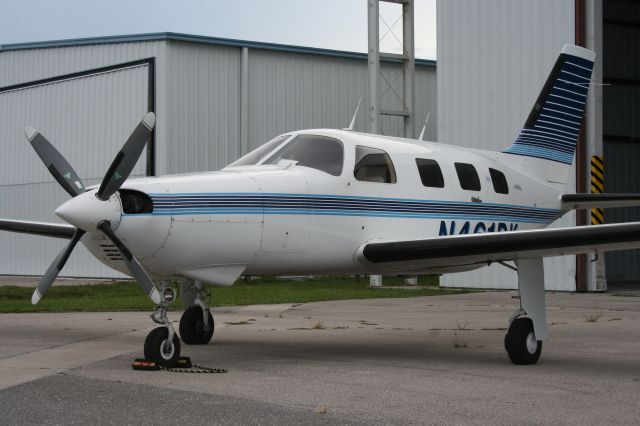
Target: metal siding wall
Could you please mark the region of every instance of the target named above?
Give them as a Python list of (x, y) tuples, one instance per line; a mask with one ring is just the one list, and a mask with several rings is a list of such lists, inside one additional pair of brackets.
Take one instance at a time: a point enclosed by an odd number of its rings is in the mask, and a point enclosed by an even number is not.
[[(307, 128), (343, 128), (348, 126), (360, 97), (362, 102), (354, 127), (355, 131), (366, 131), (368, 127), (367, 106), (369, 102), (367, 86), (367, 62), (360, 60), (249, 50), (249, 150), (255, 148), (274, 136), (289, 131)], [(422, 122), (430, 110), (434, 116), (436, 108), (436, 68), (419, 66), (416, 70), (416, 113), (418, 122)], [(382, 117), (381, 128), (386, 135), (401, 135), (402, 123), (400, 118)], [(399, 65), (383, 64), (382, 72), (391, 82), (400, 70)], [(388, 93), (383, 100), (382, 108), (391, 108), (395, 102), (392, 94)], [(430, 129), (426, 136), (435, 141), (434, 122), (430, 120)], [(395, 81), (394, 90), (400, 91), (402, 78)]]
[(156, 145), (156, 173), (161, 174), (166, 173), (166, 162), (167, 157), (165, 140), (167, 131), (166, 108), (168, 104), (166, 85), (166, 41), (152, 41), (150, 42), (136, 42), (40, 49), (33, 49), (10, 51), (0, 51), (0, 87), (67, 74), (100, 67), (152, 57), (156, 57), (156, 112), (157, 120), (155, 129)]
[[(574, 43), (574, 0), (555, 0), (523, 1), (499, 0), (485, 1), (447, 0), (437, 2), (438, 45), (438, 140), (443, 143), (492, 150), (502, 150), (514, 142), (564, 43)], [(516, 274), (504, 267), (494, 266), (470, 273), (446, 275), (440, 282), (446, 286), (513, 288), (517, 286)], [(545, 259), (545, 280), (548, 289), (575, 290), (575, 256)], [(569, 214), (555, 223), (561, 226), (575, 226), (575, 214)], [(567, 190), (575, 191), (574, 182)]]
[(208, 171), (220, 169), (237, 158), (239, 138), (240, 49), (231, 47), (198, 45), (190, 43), (170, 42), (168, 46), (168, 96), (171, 100), (168, 109), (169, 132), (167, 142), (168, 155), (167, 162), (167, 173)]
[[(56, 147), (74, 167), (87, 185), (99, 183), (114, 157), (147, 109), (147, 66), (132, 68), (24, 89), (0, 93), (0, 136), (4, 154), (0, 160), (0, 217), (60, 222), (53, 213), (54, 209), (69, 198), (53, 179), (24, 137), (23, 127), (28, 124), (36, 126)], [(3, 232), (0, 238), (0, 274), (42, 274), (66, 241)], [(62, 276), (122, 277), (123, 276), (97, 262), (84, 248), (75, 251), (62, 272)], [(144, 175), (146, 162), (141, 160), (132, 171), (134, 176)]]

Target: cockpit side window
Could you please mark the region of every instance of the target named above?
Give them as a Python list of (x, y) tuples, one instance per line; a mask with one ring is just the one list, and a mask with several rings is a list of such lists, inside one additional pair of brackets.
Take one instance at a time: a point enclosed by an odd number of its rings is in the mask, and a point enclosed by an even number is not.
[(283, 142), (288, 139), (292, 135), (284, 134), (276, 137), (250, 152), (234, 162), (228, 165), (227, 167), (245, 166), (257, 164), (261, 159), (272, 151), (276, 148)]
[(324, 136), (304, 134), (300, 134), (267, 159), (263, 164), (277, 164), (282, 160), (288, 160), (295, 161), (297, 165), (316, 169), (327, 173), (334, 176), (340, 176), (343, 170), (344, 154), (344, 148), (342, 142), (334, 138)]
[(356, 146), (356, 158), (354, 170), (354, 175), (357, 180), (367, 182), (390, 183), (396, 183), (396, 175), (392, 161), (388, 154), (384, 151), (379, 149), (363, 146)]

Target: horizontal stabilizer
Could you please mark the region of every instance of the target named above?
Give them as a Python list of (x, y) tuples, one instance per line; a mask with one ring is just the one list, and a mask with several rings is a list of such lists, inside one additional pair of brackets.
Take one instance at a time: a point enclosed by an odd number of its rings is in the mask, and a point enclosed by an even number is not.
[(561, 198), (563, 209), (581, 209), (604, 208), (629, 207), (636, 206), (640, 206), (640, 194), (636, 193), (584, 193), (582, 194), (563, 194)]
[(419, 240), (371, 242), (358, 249), (357, 257), (363, 262), (370, 264), (381, 264), (398, 263), (399, 267), (409, 271), (504, 261), (527, 258), (546, 257), (589, 252), (595, 250), (607, 251), (640, 248), (640, 221), (631, 223), (506, 232), (448, 236)]
[(74, 233), (75, 229), (73, 226), (68, 225), (42, 222), (0, 219), (0, 230), (20, 233), (24, 233), (57, 238), (71, 239)]

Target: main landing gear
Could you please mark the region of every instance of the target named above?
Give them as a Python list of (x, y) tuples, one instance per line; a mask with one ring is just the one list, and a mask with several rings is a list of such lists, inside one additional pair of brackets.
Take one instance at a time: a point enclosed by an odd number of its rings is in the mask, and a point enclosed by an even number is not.
[[(161, 287), (162, 300), (151, 317), (153, 321), (162, 326), (156, 328), (149, 333), (144, 343), (144, 354), (146, 359), (154, 361), (163, 367), (170, 368), (175, 366), (180, 356), (180, 340), (167, 316), (168, 307), (176, 298), (176, 291), (165, 283)], [(181, 318), (179, 328), (181, 337), (184, 343), (190, 345), (202, 345), (210, 342), (214, 332), (214, 319), (205, 300), (208, 293), (201, 283), (190, 281), (182, 283), (181, 290), (181, 298), (187, 308)]]
[(528, 365), (537, 363), (540, 357), (542, 348), (542, 341), (548, 340), (548, 332), (546, 324), (546, 318), (544, 292), (544, 275), (543, 262), (541, 258), (533, 259), (520, 259), (515, 262), (518, 268), (518, 284), (520, 299), (520, 307), (510, 318), (508, 331), (504, 340), (505, 348), (512, 363), (518, 365)]
[(214, 332), (214, 320), (206, 301), (209, 295), (208, 289), (199, 281), (184, 281), (181, 286), (181, 297), (186, 308), (179, 325), (180, 334), (184, 343), (191, 345), (201, 345), (208, 344), (212, 339)]

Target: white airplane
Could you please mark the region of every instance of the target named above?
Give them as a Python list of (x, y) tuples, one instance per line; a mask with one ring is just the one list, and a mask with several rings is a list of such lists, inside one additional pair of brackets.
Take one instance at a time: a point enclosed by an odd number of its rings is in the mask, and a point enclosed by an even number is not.
[(207, 344), (213, 336), (214, 320), (205, 301), (206, 285), (230, 286), (242, 275), (405, 274), (437, 274), (472, 270), (496, 262), (516, 262), (521, 305), (510, 318), (504, 345), (513, 364), (536, 364), (548, 334), (545, 317), (543, 257), (640, 247), (640, 223), (633, 223), (541, 230), (571, 209), (639, 205), (640, 194), (565, 194), (585, 106), (595, 53), (569, 44), (563, 48), (516, 142), (502, 152), (491, 152), (420, 141), (328, 129), (296, 131), (279, 136), (217, 172), (151, 177), (127, 180), (144, 147), (155, 122), (154, 113), (147, 113), (116, 157), (99, 187), (86, 188), (66, 159), (34, 128), (26, 127), (26, 137), (54, 177), (73, 198), (54, 212), (69, 225), (1, 219), (0, 229), (72, 240), (52, 263), (33, 294), (32, 303), (38, 303), (60, 272), (78, 240), (99, 260), (114, 269), (133, 276), (157, 306), (152, 319), (162, 325), (149, 333), (144, 346), (145, 357), (165, 366), (174, 366), (180, 353), (180, 341), (167, 317), (167, 307), (177, 296), (168, 281), (181, 280), (181, 296), (187, 308), (180, 321), (180, 336), (186, 344)]

